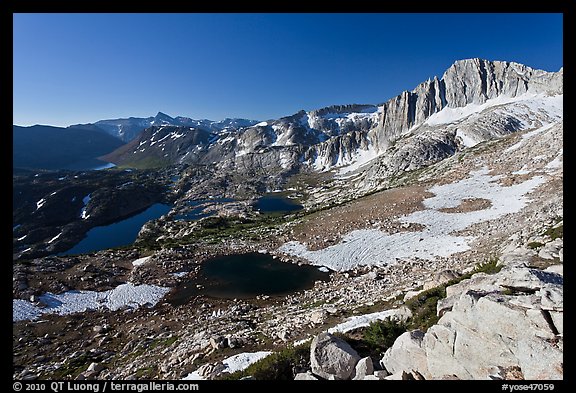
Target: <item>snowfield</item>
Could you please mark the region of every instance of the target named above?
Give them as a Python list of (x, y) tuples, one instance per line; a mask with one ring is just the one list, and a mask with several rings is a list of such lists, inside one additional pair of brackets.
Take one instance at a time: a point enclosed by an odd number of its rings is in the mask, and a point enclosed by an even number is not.
[[(516, 185), (504, 187), (496, 182), (503, 176), (490, 176), (488, 168), (484, 168), (470, 173), (470, 177), (454, 183), (433, 187), (428, 190), (436, 195), (424, 200), (425, 210), (415, 212), (401, 218), (399, 222), (421, 224), (426, 227), (421, 231), (396, 233), (391, 235), (376, 229), (355, 230), (344, 236), (340, 243), (317, 251), (311, 251), (302, 243), (295, 241), (288, 242), (281, 246), (277, 251), (306, 259), (313, 265), (324, 266), (337, 271), (346, 271), (360, 265), (380, 266), (396, 263), (404, 259), (420, 258), (426, 260), (433, 260), (437, 257), (444, 257), (470, 249), (469, 243), (474, 239), (470, 236), (455, 236), (453, 232), (462, 230), (476, 223), (497, 219), (509, 214), (519, 212), (530, 201), (525, 195), (546, 181), (543, 176), (537, 176)], [(463, 200), (470, 198), (481, 198), (491, 201), (491, 206), (487, 209), (458, 213), (443, 212), (439, 210), (459, 206)]]
[(344, 333), (358, 328), (365, 327), (369, 326), (371, 322), (379, 320), (381, 321), (391, 317), (397, 313), (397, 309), (391, 309), (384, 311), (350, 317), (346, 321), (328, 329), (328, 333), (332, 334), (337, 332)]
[[(268, 351), (252, 352), (246, 352), (235, 355), (225, 359), (222, 362), (225, 367), (224, 372), (235, 373), (233, 372), (244, 370), (252, 364), (270, 355), (272, 352)], [(204, 378), (195, 371), (183, 378), (183, 380), (204, 380)]]
[(431, 126), (445, 124), (454, 123), (462, 120), (472, 115), (476, 115), (480, 113), (484, 110), (494, 106), (515, 103), (537, 113), (543, 111), (558, 119), (562, 118), (563, 110), (563, 95), (549, 96), (541, 94), (526, 93), (516, 97), (507, 97), (503, 95), (493, 99), (488, 100), (482, 104), (469, 104), (463, 107), (446, 107), (430, 116), (424, 123)]
[(113, 311), (120, 309), (124, 307), (135, 308), (145, 305), (150, 306), (154, 306), (170, 289), (168, 288), (145, 284), (136, 286), (130, 283), (120, 285), (112, 290), (100, 292), (90, 291), (70, 291), (57, 295), (51, 293), (47, 293), (39, 297), (40, 302), (47, 306), (42, 308), (28, 301), (20, 299), (13, 299), (13, 322), (24, 320), (33, 320), (44, 314), (53, 314), (64, 315), (92, 310), (102, 310), (107, 309)]

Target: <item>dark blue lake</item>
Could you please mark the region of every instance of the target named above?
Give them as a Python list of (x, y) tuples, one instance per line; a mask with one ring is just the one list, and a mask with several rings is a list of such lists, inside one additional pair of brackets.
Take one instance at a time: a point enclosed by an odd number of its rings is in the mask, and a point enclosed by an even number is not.
[[(183, 304), (192, 297), (202, 295), (218, 298), (252, 298), (258, 295), (283, 295), (311, 288), (317, 280), (325, 281), (329, 279), (329, 274), (319, 271), (318, 267), (309, 265), (300, 265), (282, 262), (267, 254), (251, 253), (215, 257), (203, 263), (197, 277), (179, 285), (175, 289), (169, 300), (172, 304), (177, 305)], [(197, 288), (197, 285), (202, 285), (202, 288)]]
[(57, 255), (66, 255), (87, 253), (120, 246), (129, 245), (135, 241), (140, 230), (145, 223), (150, 220), (156, 219), (169, 212), (171, 208), (169, 205), (157, 203), (142, 212), (124, 220), (109, 225), (96, 227), (89, 230), (85, 238), (72, 248)]
[(270, 195), (265, 195), (259, 198), (255, 204), (254, 207), (262, 213), (288, 213), (297, 211), (302, 209), (304, 207), (289, 199), (279, 195), (275, 195), (269, 194)]

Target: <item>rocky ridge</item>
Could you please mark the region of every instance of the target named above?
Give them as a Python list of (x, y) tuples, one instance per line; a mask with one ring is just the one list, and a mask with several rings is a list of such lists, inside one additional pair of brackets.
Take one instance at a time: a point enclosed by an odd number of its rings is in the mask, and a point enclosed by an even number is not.
[[(196, 134), (201, 129), (182, 127), (170, 129), (170, 137), (157, 144), (154, 135), (167, 133), (165, 126), (156, 125), (138, 137), (139, 142), (107, 156), (111, 161), (125, 164), (136, 163), (149, 157), (166, 157), (155, 164), (195, 163), (214, 164), (223, 170), (256, 171), (263, 168), (288, 175), (304, 171), (318, 172), (344, 167), (352, 168), (381, 156), (390, 174), (423, 167), (452, 155), (472, 139), (476, 143), (530, 127), (512, 114), (505, 115), (482, 111), (483, 119), (477, 119), (475, 129), (467, 130), (465, 134), (458, 133), (456, 127), (445, 127), (439, 119), (438, 114), (452, 114), (460, 108), (498, 107), (516, 101), (529, 100), (535, 97), (550, 97), (561, 95), (563, 71), (551, 72), (536, 70), (518, 63), (475, 59), (456, 61), (440, 79), (436, 77), (380, 105), (340, 105), (307, 112), (303, 111), (281, 119), (268, 121), (226, 132), (213, 133), (209, 140), (187, 145), (180, 138), (188, 133)], [(394, 145), (399, 141), (404, 142), (401, 149)]]

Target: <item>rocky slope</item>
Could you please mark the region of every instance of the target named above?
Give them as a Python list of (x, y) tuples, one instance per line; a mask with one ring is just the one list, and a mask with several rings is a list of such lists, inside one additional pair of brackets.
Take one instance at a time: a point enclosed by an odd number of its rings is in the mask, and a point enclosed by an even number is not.
[[(390, 240), (417, 235), (393, 261), (372, 259), (373, 263), (354, 264), (339, 272), (332, 272), (330, 282), (318, 282), (314, 288), (280, 298), (237, 300), (222, 300), (200, 297), (176, 307), (163, 298), (155, 307), (113, 311), (99, 310), (67, 315), (44, 314), (49, 324), (23, 320), (13, 323), (15, 378), (53, 377), (66, 378), (183, 378), (196, 373), (205, 378), (218, 378), (226, 368), (219, 364), (230, 356), (246, 352), (278, 351), (285, 345), (317, 336), (321, 332), (353, 332), (372, 321), (392, 315), (415, 292), (441, 283), (445, 278), (434, 276), (445, 269), (465, 274), (491, 255), (498, 258), (504, 269), (495, 276), (477, 275), (446, 290), (448, 297), (434, 306), (441, 318), (431, 329), (402, 336), (389, 353), (361, 360), (353, 354), (348, 357), (346, 378), (368, 379), (395, 378), (558, 378), (563, 372), (558, 359), (562, 351), (562, 222), (563, 212), (562, 123), (478, 144), (424, 170), (403, 175), (404, 185), (300, 218), (252, 228), (247, 234), (232, 234), (174, 246), (157, 242), (158, 251), (136, 248), (76, 257), (43, 258), (17, 265), (14, 271), (14, 294), (20, 308), (29, 302), (40, 307), (38, 297), (47, 291), (58, 292), (78, 288), (93, 291), (111, 290), (126, 282), (171, 287), (190, 278), (208, 256), (265, 249), (291, 262), (309, 263), (308, 259), (282, 253), (282, 245), (296, 241), (306, 242), (306, 248), (339, 263), (348, 255), (331, 251), (360, 246), (353, 254), (363, 256), (382, 249)], [(439, 250), (423, 253), (443, 223), (452, 218), (463, 225), (452, 227), (453, 236), (459, 236)], [(297, 370), (308, 378), (329, 377), (333, 366), (323, 365), (323, 354), (316, 359), (323, 372), (310, 365)], [(412, 220), (428, 215), (445, 218), (426, 224), (427, 230)], [(380, 241), (364, 242), (359, 235), (379, 234)], [(451, 248), (465, 241), (469, 249)], [(475, 346), (480, 339), (491, 345)], [(542, 356), (548, 363), (531, 361)], [(355, 232), (354, 242), (345, 237)], [(506, 206), (506, 214), (496, 213)], [(175, 242), (176, 236), (165, 236)]]
[(437, 307), (440, 320), (426, 331), (412, 330), (404, 333), (397, 338), (381, 359), (363, 358), (343, 340), (328, 333), (323, 333), (313, 339), (310, 351), (310, 370), (295, 375), (295, 379), (327, 379), (384, 380), (405, 379), (544, 380), (563, 379), (563, 267), (556, 265), (544, 270), (527, 267), (528, 258), (521, 261), (516, 251), (513, 264), (506, 264), (501, 272), (492, 275), (478, 273), (460, 283), (446, 288), (448, 297), (439, 301)]

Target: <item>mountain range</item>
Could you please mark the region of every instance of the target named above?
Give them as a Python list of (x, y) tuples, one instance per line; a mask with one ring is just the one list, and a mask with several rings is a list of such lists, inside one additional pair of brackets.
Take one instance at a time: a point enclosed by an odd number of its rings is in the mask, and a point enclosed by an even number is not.
[[(518, 63), (502, 61), (491, 61), (476, 58), (457, 61), (439, 78), (430, 79), (380, 105), (366, 104), (335, 105), (312, 111), (302, 111), (276, 120), (262, 121), (229, 118), (221, 121), (197, 120), (179, 116), (174, 118), (160, 112), (155, 117), (100, 120), (94, 123), (73, 125), (67, 129), (71, 136), (85, 130), (86, 141), (99, 148), (89, 153), (90, 159), (99, 153), (102, 160), (129, 167), (151, 168), (175, 165), (208, 165), (226, 171), (268, 170), (283, 177), (300, 172), (323, 172), (336, 169), (342, 174), (354, 171), (370, 162), (374, 165), (365, 183), (371, 184), (395, 173), (420, 167), (442, 159), (463, 148), (472, 146), (480, 142), (533, 126), (528, 120), (536, 111), (543, 120), (558, 118), (558, 103), (563, 93), (563, 68), (556, 72), (537, 70)], [(62, 161), (59, 156), (68, 154), (76, 148), (42, 152), (46, 159), (25, 159), (36, 138), (23, 138), (23, 129), (15, 126), (14, 166), (66, 168), (69, 160)], [(101, 134), (114, 136), (118, 142), (113, 142)]]
[(101, 120), (94, 123), (78, 124), (69, 126), (73, 128), (103, 131), (120, 139), (125, 142), (129, 142), (135, 138), (146, 128), (157, 126), (173, 126), (192, 127), (203, 130), (210, 131), (219, 131), (229, 129), (236, 129), (242, 127), (247, 127), (258, 123), (258, 121), (245, 119), (229, 118), (219, 121), (214, 121), (205, 119), (197, 120), (186, 117), (178, 116), (173, 118), (166, 114), (159, 112), (156, 116), (145, 118), (131, 117), (123, 119), (113, 119)]
[(13, 168), (40, 169), (85, 169), (101, 166), (106, 163), (96, 158), (125, 144), (121, 140), (100, 131), (80, 129), (73, 127), (65, 128), (40, 125), (28, 127), (13, 126)]
[(287, 174), (305, 171), (320, 172), (336, 169), (341, 173), (351, 172), (370, 162), (376, 166), (372, 173), (380, 172), (379, 177), (420, 167), (447, 157), (456, 151), (489, 139), (534, 126), (530, 120), (535, 114), (543, 121), (555, 119), (561, 116), (561, 103), (563, 91), (563, 70), (547, 72), (512, 62), (482, 60), (475, 58), (455, 62), (440, 79), (436, 77), (420, 84), (411, 91), (406, 91), (380, 105), (337, 105), (311, 111), (301, 111), (293, 115), (252, 125), (211, 130), (204, 127), (185, 126), (172, 124), (154, 125), (141, 132), (134, 140), (105, 156), (106, 160), (122, 165), (148, 167), (183, 164), (215, 165), (226, 170), (240, 170), (265, 167), (276, 172)]

